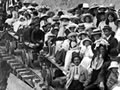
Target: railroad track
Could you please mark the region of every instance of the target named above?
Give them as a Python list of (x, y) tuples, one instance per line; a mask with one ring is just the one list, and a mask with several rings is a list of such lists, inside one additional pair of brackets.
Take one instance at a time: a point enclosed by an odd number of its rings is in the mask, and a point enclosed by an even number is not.
[[(45, 86), (45, 84), (44, 84), (42, 76), (37, 75), (34, 71), (34, 70), (31, 69), (27, 67), (21, 62), (13, 55), (9, 55), (7, 52), (6, 54), (5, 47), (0, 46), (0, 56), (2, 59), (3, 60), (7, 62), (10, 66), (12, 70), (12, 72), (13, 74), (24, 82), (32, 88), (34, 89), (32, 90), (43, 90), (43, 89)], [(38, 89), (35, 89), (36, 88)]]

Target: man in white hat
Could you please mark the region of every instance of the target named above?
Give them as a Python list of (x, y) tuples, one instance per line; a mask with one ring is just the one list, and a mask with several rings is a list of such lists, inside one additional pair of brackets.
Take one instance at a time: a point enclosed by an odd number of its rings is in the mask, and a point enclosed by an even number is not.
[(86, 13), (88, 13), (89, 9), (89, 4), (87, 3), (83, 3), (83, 7), (82, 8), (83, 14)]

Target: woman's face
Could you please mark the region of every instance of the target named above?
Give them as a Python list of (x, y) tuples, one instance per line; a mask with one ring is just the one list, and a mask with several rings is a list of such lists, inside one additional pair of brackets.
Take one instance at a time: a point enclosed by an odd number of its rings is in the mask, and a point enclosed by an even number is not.
[(80, 63), (80, 61), (79, 57), (75, 57), (73, 60), (73, 62), (77, 67)]
[(109, 14), (108, 19), (111, 23), (112, 22), (114, 18), (111, 14), (110, 16)]
[(99, 35), (95, 35), (93, 36), (95, 40), (101, 39), (99, 38), (102, 36)]
[(82, 34), (81, 36), (81, 40), (85, 39), (86, 37), (86, 35)]
[(105, 20), (105, 15), (101, 15), (100, 19), (103, 21)]
[(118, 72), (118, 68), (116, 67), (115, 67), (111, 69), (113, 73), (117, 73)]
[(70, 27), (70, 29), (69, 27), (70, 31), (74, 32), (75, 31), (75, 27)]
[(105, 49), (102, 45), (99, 49), (99, 50), (101, 54), (105, 54)]
[(110, 30), (106, 29), (107, 30), (104, 30), (105, 37), (106, 35), (107, 37), (111, 34)]
[(85, 20), (86, 23), (89, 23), (90, 22), (90, 18), (88, 17), (86, 17)]
[(90, 45), (90, 41), (85, 41), (85, 45), (86, 47)]
[(90, 36), (93, 31), (92, 29), (88, 29), (87, 32)]
[(75, 41), (76, 40), (76, 36), (72, 36), (71, 35), (70, 40)]
[(84, 28), (80, 28), (82, 27), (78, 28), (77, 29), (78, 33), (82, 32), (83, 30), (84, 32)]

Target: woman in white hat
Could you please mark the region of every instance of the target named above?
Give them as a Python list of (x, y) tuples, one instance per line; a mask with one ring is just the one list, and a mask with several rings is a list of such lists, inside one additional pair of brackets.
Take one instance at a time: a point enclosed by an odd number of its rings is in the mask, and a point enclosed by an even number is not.
[(106, 16), (107, 17), (106, 20), (106, 25), (109, 25), (112, 29), (112, 31), (116, 32), (117, 28), (116, 24), (115, 26), (115, 22), (117, 19), (117, 14), (114, 12), (108, 12)]
[(99, 21), (100, 21), (98, 25), (98, 27), (101, 31), (104, 27), (105, 25), (106, 27), (105, 19), (106, 21), (106, 13), (105, 12), (101, 12), (97, 15), (99, 16)]
[(80, 53), (83, 58), (81, 62), (81, 65), (88, 70), (90, 67), (91, 62), (93, 55), (92, 48), (91, 47), (92, 41), (88, 38), (87, 38), (83, 40), (83, 46), (80, 51)]
[(94, 26), (93, 21), (93, 16), (91, 14), (87, 13), (88, 14), (83, 14), (81, 17), (82, 22), (83, 21), (85, 28), (92, 26)]
[(119, 83), (120, 85), (120, 74), (119, 76), (120, 72), (120, 66), (118, 62), (116, 61), (112, 61), (109, 67), (108, 68), (110, 71), (110, 73), (107, 80), (106, 84), (108, 89), (111, 90), (119, 90), (120, 88)]
[(72, 56), (71, 58), (72, 52), (76, 51), (74, 52), (79, 52), (79, 47), (78, 46), (77, 39), (75, 39), (77, 35), (76, 33), (71, 33), (68, 35), (69, 41), (69, 46), (68, 44), (69, 48), (67, 51), (65, 59), (64, 69), (67, 70), (69, 69), (69, 66), (71, 62), (71, 60)]

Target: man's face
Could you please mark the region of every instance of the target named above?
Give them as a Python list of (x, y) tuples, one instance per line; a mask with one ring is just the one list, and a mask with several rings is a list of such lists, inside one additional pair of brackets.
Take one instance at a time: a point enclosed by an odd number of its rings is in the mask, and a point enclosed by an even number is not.
[(106, 30), (105, 28), (104, 33), (107, 38), (111, 33), (111, 31), (107, 29)]
[(102, 37), (98, 34), (97, 34), (93, 36), (95, 40), (101, 39), (99, 38)]
[(76, 40), (76, 36), (72, 36), (71, 35), (70, 40), (75, 41)]
[(73, 62), (77, 67), (80, 63), (80, 59), (77, 57), (76, 56), (73, 60)]

